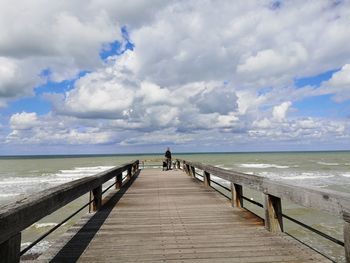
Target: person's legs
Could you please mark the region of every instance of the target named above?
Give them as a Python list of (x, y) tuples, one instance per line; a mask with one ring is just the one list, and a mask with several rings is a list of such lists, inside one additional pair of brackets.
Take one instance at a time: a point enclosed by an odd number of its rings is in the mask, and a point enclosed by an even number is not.
[(167, 158), (167, 170), (170, 170), (171, 168), (171, 159), (169, 158)]

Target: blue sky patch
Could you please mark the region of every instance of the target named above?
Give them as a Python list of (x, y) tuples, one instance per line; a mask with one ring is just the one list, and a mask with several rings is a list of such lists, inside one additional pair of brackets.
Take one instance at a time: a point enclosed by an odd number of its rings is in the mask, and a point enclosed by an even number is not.
[(281, 8), (282, 4), (282, 2), (280, 1), (273, 1), (270, 5), (270, 9), (274, 10), (279, 9)]
[[(52, 106), (50, 102), (44, 99), (42, 95), (46, 93), (64, 93), (74, 88), (74, 85), (77, 80), (89, 73), (89, 71), (81, 71), (76, 77), (72, 79), (59, 82), (48, 81), (48, 82), (33, 89), (35, 96), (22, 98), (9, 102), (7, 107), (0, 111), (2, 113), (6, 115), (10, 115), (19, 112), (35, 112), (40, 115), (46, 114), (52, 110)], [(51, 73), (51, 69), (46, 69), (41, 72), (40, 76), (45, 77), (49, 80)]]
[(350, 104), (345, 102), (341, 103), (334, 102), (332, 99), (333, 94), (326, 94), (328, 95), (323, 95), (306, 98), (302, 100), (293, 103), (293, 108), (296, 108), (298, 111), (294, 114), (299, 117), (303, 117), (308, 116), (308, 117), (337, 118), (341, 118), (348, 117), (350, 110)]
[(111, 56), (117, 55), (117, 56), (121, 55), (128, 50), (133, 50), (134, 48), (134, 44), (130, 41), (129, 34), (125, 25), (121, 29), (122, 36), (123, 40), (123, 42), (117, 41), (117, 40), (110, 43), (103, 47), (99, 54), (101, 59), (104, 60)]
[(308, 85), (311, 86), (319, 87), (321, 83), (330, 79), (334, 73), (340, 70), (341, 69), (333, 69), (335, 70), (330, 70), (322, 73), (315, 76), (308, 77), (302, 78), (296, 78), (294, 81), (294, 85), (299, 88), (301, 87), (308, 86)]
[(48, 82), (42, 85), (35, 88), (34, 87), (35, 95), (40, 95), (44, 93), (64, 93), (72, 89), (73, 89), (75, 82), (82, 77), (90, 73), (89, 71), (81, 71), (75, 78), (58, 82), (54, 82), (49, 80)]

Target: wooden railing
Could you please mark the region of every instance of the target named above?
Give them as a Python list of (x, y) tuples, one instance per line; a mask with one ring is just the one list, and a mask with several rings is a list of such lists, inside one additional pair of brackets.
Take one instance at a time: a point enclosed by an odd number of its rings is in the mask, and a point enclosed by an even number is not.
[[(139, 164), (141, 169), (152, 168), (158, 168), (162, 167), (163, 163), (163, 161), (166, 161), (166, 158), (164, 157), (158, 157), (160, 158), (146, 159), (141, 159), (139, 160)], [(173, 168), (177, 168), (177, 166), (175, 163), (177, 159), (175, 158), (173, 158), (171, 167)]]
[[(287, 200), (299, 205), (319, 210), (344, 219), (344, 227), (343, 231), (344, 237), (344, 242), (334, 239), (335, 242), (344, 246), (345, 252), (346, 262), (350, 262), (350, 194), (338, 192), (330, 190), (316, 188), (299, 186), (283, 183), (259, 176), (232, 171), (200, 163), (177, 159), (177, 166), (182, 168), (189, 176), (196, 177), (196, 169), (201, 170), (203, 180), (205, 187), (210, 187), (212, 182), (211, 175), (212, 175), (230, 182), (231, 187), (225, 190), (230, 190), (231, 196), (232, 207), (243, 207), (243, 199), (252, 202), (243, 196), (243, 186), (257, 191), (263, 193), (264, 199), (264, 204), (254, 203), (264, 208), (265, 214), (264, 220), (266, 229), (272, 232), (283, 232), (283, 217), (296, 221), (296, 220), (287, 216), (282, 213), (282, 208), (281, 199)], [(333, 239), (325, 234), (321, 233), (329, 239)]]
[(111, 179), (116, 178), (114, 184), (116, 189), (121, 188), (123, 184), (123, 172), (127, 172), (125, 180), (130, 180), (132, 176), (136, 174), (138, 170), (139, 161), (137, 160), (108, 170), (95, 175), (69, 182), (34, 194), (10, 204), (0, 207), (0, 262), (19, 262), (21, 253), (20, 249), (21, 243), (21, 232), (28, 227), (42, 218), (52, 213), (60, 208), (90, 191), (93, 198), (85, 207), (89, 205), (91, 211), (96, 211), (100, 209), (102, 205), (102, 185)]

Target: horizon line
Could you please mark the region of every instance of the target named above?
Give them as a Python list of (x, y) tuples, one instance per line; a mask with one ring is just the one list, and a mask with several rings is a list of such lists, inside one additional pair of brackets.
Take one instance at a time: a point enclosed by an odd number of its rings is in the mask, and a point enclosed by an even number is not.
[[(29, 154), (7, 155), (1, 155), (0, 153), (0, 158), (23, 157), (79, 157), (83, 156), (87, 157), (100, 156), (126, 156), (149, 155), (163, 155), (163, 152), (144, 152), (142, 153), (89, 153), (77, 154), (79, 153), (73, 154)], [(261, 153), (310, 153), (333, 152), (350, 152), (350, 150), (283, 150), (279, 151), (224, 151), (215, 151), (207, 152), (209, 151), (187, 152), (172, 152), (173, 155), (177, 155), (204, 154), (238, 154)]]

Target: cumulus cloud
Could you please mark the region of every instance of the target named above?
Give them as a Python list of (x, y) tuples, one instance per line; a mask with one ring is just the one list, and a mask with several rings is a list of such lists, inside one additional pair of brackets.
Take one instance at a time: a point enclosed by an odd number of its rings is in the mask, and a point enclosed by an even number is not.
[[(350, 46), (342, 44), (350, 42), (348, 30), (350, 10), (350, 3), (344, 0), (336, 5), (331, 1), (285, 1), (276, 7), (269, 1), (243, 1), (233, 4), (230, 0), (216, 1), (206, 0), (154, 1), (138, 0), (129, 2), (105, 0), (75, 1), (62, 1), (43, 6), (47, 1), (22, 1), (22, 8), (16, 8), (8, 1), (3, 1), (0, 13), (0, 106), (6, 103), (6, 98), (28, 95), (36, 84), (45, 81), (37, 75), (44, 69), (50, 69), (50, 80), (58, 81), (72, 78), (81, 70), (91, 71), (77, 80), (71, 89), (63, 94), (45, 94), (53, 104), (52, 116), (61, 120), (62, 127), (55, 124), (51, 117), (40, 117), (35, 115), (37, 127), (26, 127), (26, 119), (35, 118), (29, 112), (11, 116), (10, 125), (13, 130), (7, 141), (25, 140), (34, 142), (51, 136), (56, 141), (74, 143), (95, 143), (91, 138), (95, 137), (98, 143), (120, 143), (124, 145), (154, 144), (158, 142), (169, 143), (162, 133), (179, 143), (206, 137), (205, 143), (221, 139), (223, 143), (253, 140), (261, 136), (279, 138), (323, 138), (334, 134), (339, 137), (348, 132), (345, 120), (330, 123), (322, 119), (292, 118), (287, 114), (295, 101), (321, 94), (334, 94), (335, 101), (339, 102), (348, 99), (349, 68), (347, 59), (350, 54)], [(116, 39), (125, 47), (126, 43), (120, 32), (122, 25), (126, 27), (134, 48), (102, 61), (98, 53)], [(327, 82), (323, 83), (321, 88), (313, 87), (295, 88), (293, 83), (296, 78), (316, 75), (337, 68), (342, 68)], [(51, 124), (55, 129), (44, 128)], [(322, 128), (317, 122), (326, 126)]]
[(329, 81), (327, 81), (322, 84), (322, 89), (323, 93), (327, 93), (334, 94), (334, 97), (333, 97), (336, 102), (342, 102), (350, 99), (350, 64), (345, 64), (339, 71), (335, 73)]
[(273, 110), (272, 114), (274, 119), (278, 121), (282, 121), (286, 118), (287, 112), (289, 108), (292, 104), (290, 101), (286, 101), (288, 102), (283, 102), (283, 103), (279, 105), (274, 107)]
[(44, 0), (36, 1), (20, 1), (15, 5), (10, 1), (1, 1), (0, 9), (0, 97), (11, 98), (31, 94), (33, 88), (44, 80), (39, 77), (40, 73), (47, 68), (51, 71), (50, 77), (51, 81), (60, 81), (74, 77), (82, 70), (92, 70), (101, 65), (99, 54), (104, 45), (116, 40), (123, 42), (120, 31), (120, 26), (115, 18), (111, 17), (102, 6), (93, 10), (88, 9), (91, 3), (83, 1), (79, 2), (62, 1), (58, 3), (50, 2)]
[(10, 119), (10, 125), (12, 129), (17, 130), (23, 130), (30, 129), (36, 127), (36, 126), (38, 122), (37, 114), (34, 112), (29, 113), (25, 112), (21, 112), (23, 113), (17, 113), (12, 115)]
[(115, 142), (115, 133), (113, 133), (109, 130), (103, 130), (91, 123), (80, 123), (71, 118), (55, 116), (51, 114), (40, 116), (33, 112), (29, 113), (25, 112), (13, 114), (10, 118), (10, 123), (12, 131), (6, 137), (6, 143), (27, 144), (46, 144), (50, 145), (61, 144), (102, 144)]
[(10, 58), (2, 57), (0, 52), (0, 98), (5, 99), (22, 95), (26, 95), (30, 94), (35, 84), (39, 83), (40, 79), (35, 71), (31, 67), (30, 63), (25, 62)]

